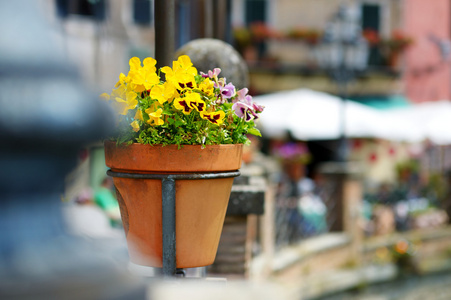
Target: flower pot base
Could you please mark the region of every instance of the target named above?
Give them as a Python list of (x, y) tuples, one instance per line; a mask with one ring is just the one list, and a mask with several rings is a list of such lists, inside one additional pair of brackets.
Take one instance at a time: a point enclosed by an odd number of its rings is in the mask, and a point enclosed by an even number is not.
[[(163, 261), (175, 268), (189, 268), (211, 265), (214, 261), (227, 207), (231, 187), (233, 183), (233, 177), (239, 176), (239, 171), (215, 173), (169, 174), (144, 174), (122, 173), (109, 170), (107, 173), (114, 178), (121, 214), (129, 248), (130, 259), (133, 263), (146, 266), (165, 268)], [(165, 180), (173, 181), (174, 190), (173, 194), (165, 192), (163, 187)], [(143, 219), (147, 219), (146, 224), (141, 223)], [(138, 206), (136, 199), (141, 199)], [(165, 209), (170, 214), (164, 214)], [(175, 228), (171, 222), (175, 224)]]

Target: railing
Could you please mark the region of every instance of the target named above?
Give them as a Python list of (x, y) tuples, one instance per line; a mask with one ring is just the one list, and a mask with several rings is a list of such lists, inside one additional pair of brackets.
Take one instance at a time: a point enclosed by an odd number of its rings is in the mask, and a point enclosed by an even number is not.
[(337, 196), (339, 189), (339, 182), (328, 181), (315, 186), (312, 180), (305, 179), (295, 184), (295, 183), (285, 180), (279, 184), (275, 199), (275, 214), (274, 218), (275, 224), (275, 243), (277, 248), (296, 243), (308, 237), (317, 236), (330, 231), (334, 229), (338, 219), (337, 210), (339, 198)]

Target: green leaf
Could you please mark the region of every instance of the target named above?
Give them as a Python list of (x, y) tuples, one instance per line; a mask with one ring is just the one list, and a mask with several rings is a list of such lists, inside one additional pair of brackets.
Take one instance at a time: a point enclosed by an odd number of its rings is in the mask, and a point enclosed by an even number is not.
[(250, 128), (247, 133), (257, 136), (261, 137), (262, 136), (260, 131), (256, 128)]

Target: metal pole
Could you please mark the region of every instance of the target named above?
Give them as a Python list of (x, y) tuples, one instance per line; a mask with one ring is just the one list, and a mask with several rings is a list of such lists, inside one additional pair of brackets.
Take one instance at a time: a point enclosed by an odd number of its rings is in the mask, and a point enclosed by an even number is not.
[(352, 77), (352, 71), (349, 70), (342, 64), (340, 68), (332, 70), (332, 76), (334, 80), (337, 84), (338, 90), (338, 95), (340, 99), (339, 116), (339, 134), (337, 154), (336, 157), (337, 161), (344, 162), (348, 159), (348, 149), (346, 133), (346, 107), (348, 94), (347, 93), (347, 86), (349, 82)]
[(155, 0), (154, 4), (155, 26), (155, 58), (157, 61), (157, 68), (164, 66), (171, 66), (175, 51), (175, 0)]
[(213, 0), (204, 0), (204, 17), (203, 15), (204, 21), (204, 30), (203, 35), (204, 33), (204, 38), (213, 38), (214, 36), (214, 5)]
[(162, 178), (162, 222), (163, 254), (163, 258), (162, 263), (164, 276), (174, 276), (176, 272), (176, 220), (175, 205), (176, 201), (175, 180), (171, 178)]
[[(338, 159), (341, 163), (347, 161), (348, 157), (348, 143), (346, 135), (346, 109), (347, 99), (348, 95), (347, 94), (348, 74), (342, 74), (343, 78), (338, 82), (339, 90), (339, 96), (341, 100), (340, 107), (340, 133), (338, 151)], [(348, 73), (344, 69), (342, 72)]]
[(222, 40), (225, 40), (225, 32), (226, 18), (225, 13), (227, 8), (227, 4), (225, 0), (218, 0), (214, 1), (214, 10), (213, 14), (214, 18), (214, 28), (213, 30), (214, 38)]

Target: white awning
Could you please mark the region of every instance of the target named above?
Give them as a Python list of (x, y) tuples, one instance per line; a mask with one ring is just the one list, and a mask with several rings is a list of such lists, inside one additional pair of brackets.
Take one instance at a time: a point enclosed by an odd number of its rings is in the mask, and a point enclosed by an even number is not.
[(289, 132), (295, 139), (302, 140), (335, 139), (340, 136), (342, 120), (344, 116), (345, 135), (350, 138), (365, 137), (370, 137), (394, 140), (419, 141), (422, 137), (414, 129), (410, 119), (398, 119), (395, 115), (349, 100), (343, 102), (340, 98), (326, 93), (305, 89), (291, 90), (253, 97), (257, 103), (266, 106), (257, 125), (265, 136), (271, 138), (281, 138)]

